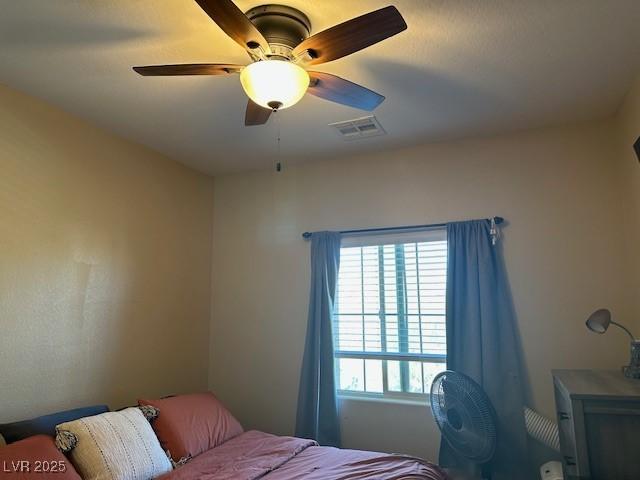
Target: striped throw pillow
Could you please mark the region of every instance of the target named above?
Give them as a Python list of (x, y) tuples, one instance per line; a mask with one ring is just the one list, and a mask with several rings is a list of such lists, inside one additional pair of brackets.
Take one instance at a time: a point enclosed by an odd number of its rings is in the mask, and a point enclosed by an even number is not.
[[(149, 422), (138, 408), (129, 408), (116, 412), (109, 412), (61, 424), (56, 427), (58, 445), (70, 445), (70, 459), (84, 480), (148, 480), (171, 470), (172, 466), (167, 456), (163, 451)], [(75, 442), (68, 441), (74, 437)]]

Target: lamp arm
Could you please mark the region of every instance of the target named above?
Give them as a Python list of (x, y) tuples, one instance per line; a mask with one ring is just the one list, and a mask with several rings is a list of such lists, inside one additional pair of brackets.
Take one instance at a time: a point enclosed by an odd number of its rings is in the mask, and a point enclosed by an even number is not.
[(617, 326), (625, 331), (630, 337), (632, 341), (635, 341), (636, 339), (628, 329), (622, 325), (612, 320), (610, 323)]

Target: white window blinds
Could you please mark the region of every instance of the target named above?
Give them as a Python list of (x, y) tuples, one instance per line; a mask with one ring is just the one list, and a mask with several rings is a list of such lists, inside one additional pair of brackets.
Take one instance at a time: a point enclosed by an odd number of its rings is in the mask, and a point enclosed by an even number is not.
[(341, 391), (388, 395), (428, 393), (432, 378), (446, 367), (446, 332), (445, 315), (447, 246), (445, 230), (434, 230), (389, 236), (346, 237), (342, 242), (337, 297), (334, 315), (334, 339), (338, 385)]

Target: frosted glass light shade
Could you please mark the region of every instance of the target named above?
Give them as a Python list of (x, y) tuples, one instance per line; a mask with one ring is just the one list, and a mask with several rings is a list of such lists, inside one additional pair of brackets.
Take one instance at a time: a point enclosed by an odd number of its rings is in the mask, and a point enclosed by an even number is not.
[(281, 60), (266, 60), (253, 63), (244, 68), (240, 75), (240, 80), (244, 90), (250, 99), (257, 104), (265, 108), (285, 109), (295, 104), (304, 96), (309, 85), (309, 75), (303, 68), (290, 62)]

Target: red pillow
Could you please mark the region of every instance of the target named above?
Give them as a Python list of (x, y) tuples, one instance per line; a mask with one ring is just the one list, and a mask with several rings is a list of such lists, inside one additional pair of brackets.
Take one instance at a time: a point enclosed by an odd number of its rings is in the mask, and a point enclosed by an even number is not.
[(163, 448), (169, 451), (173, 460), (177, 462), (184, 458), (193, 457), (219, 445), (243, 432), (241, 425), (212, 393), (205, 393), (182, 395), (156, 400), (138, 400), (139, 405), (150, 405), (159, 409), (159, 416), (151, 423)]
[(45, 435), (35, 435), (0, 448), (0, 477), (15, 479), (28, 479), (32, 478), (66, 480), (81, 480), (81, 478), (67, 459), (56, 447), (53, 437)]

